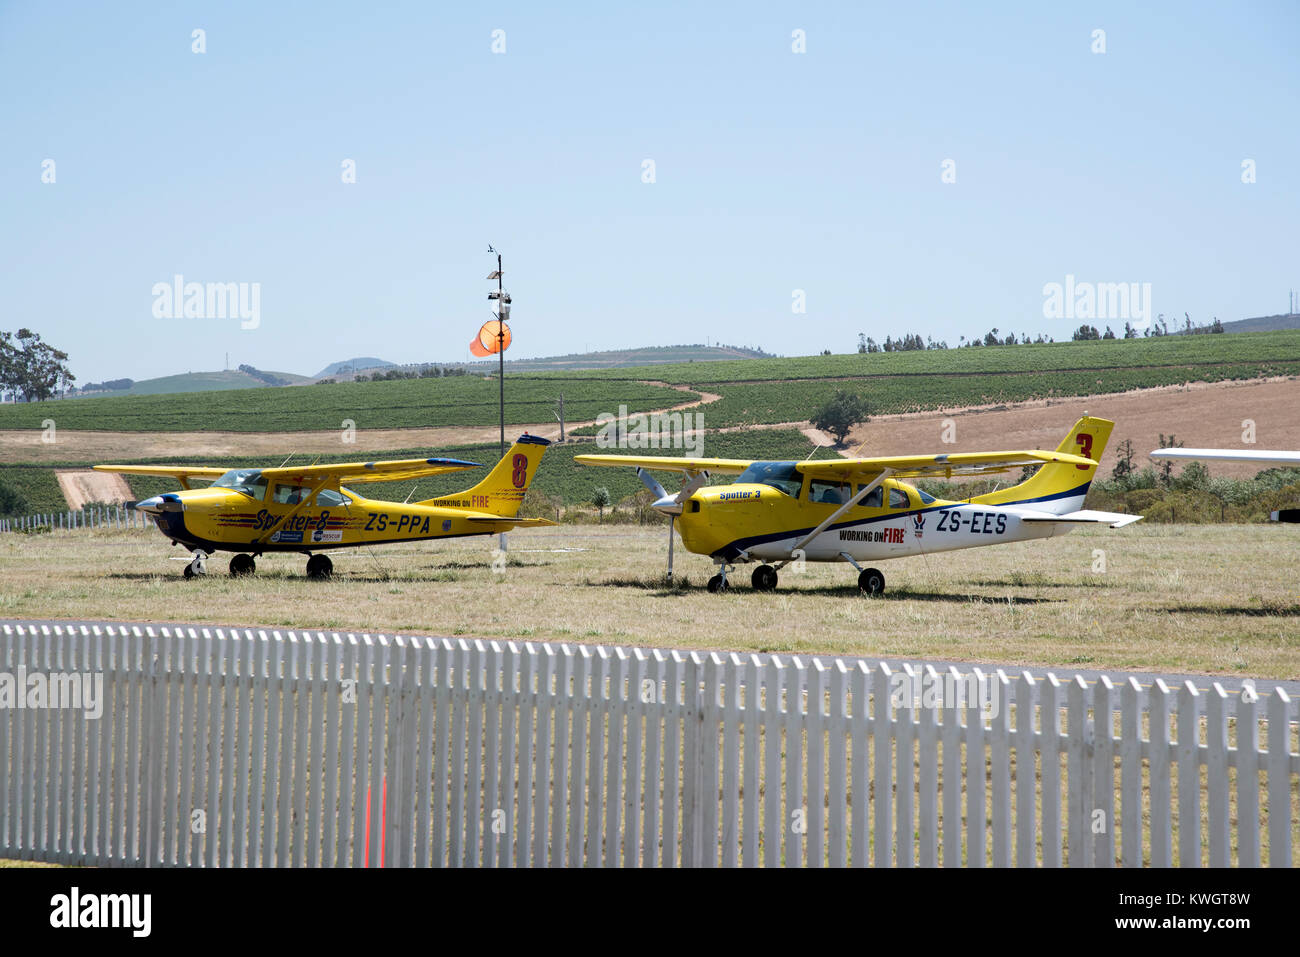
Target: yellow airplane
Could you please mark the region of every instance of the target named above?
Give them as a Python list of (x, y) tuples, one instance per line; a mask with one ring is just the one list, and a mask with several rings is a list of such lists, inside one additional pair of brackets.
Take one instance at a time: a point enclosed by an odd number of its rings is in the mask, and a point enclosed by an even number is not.
[[(657, 498), (654, 508), (670, 516), (668, 576), (672, 575), (672, 526), (677, 521), (684, 546), (693, 553), (709, 555), (721, 569), (706, 586), (711, 593), (728, 588), (728, 570), (737, 563), (760, 562), (751, 579), (754, 588), (764, 592), (776, 588), (778, 571), (793, 561), (844, 561), (859, 569), (859, 588), (872, 595), (884, 591), (884, 575), (862, 562), (1049, 537), (1082, 524), (1104, 524), (1116, 528), (1140, 520), (1141, 516), (1080, 510), (1114, 423), (1084, 415), (1054, 453), (1040, 450), (962, 453), (807, 461), (762, 461), (597, 455), (575, 456), (584, 465), (633, 467)], [(1016, 485), (963, 501), (942, 501), (898, 479), (1000, 473), (1025, 466), (1041, 466), (1033, 476)], [(648, 468), (683, 473), (684, 487), (673, 496), (644, 471)], [(738, 475), (733, 485), (704, 486), (711, 474)]]
[[(137, 507), (151, 514), (162, 534), (194, 552), (194, 558), (184, 569), (186, 579), (206, 572), (206, 556), (217, 551), (236, 551), (228, 570), (237, 577), (255, 572), (255, 558), (269, 552), (297, 552), (308, 556), (307, 575), (312, 578), (327, 578), (334, 569), (324, 550), (506, 532), (512, 528), (555, 525), (546, 519), (517, 518), (517, 512), (550, 440), (523, 434), (481, 483), (461, 492), (409, 504), (367, 499), (343, 486), (345, 482), (385, 482), (415, 479), (480, 467), (474, 462), (436, 458), (270, 468), (224, 468), (96, 465), (98, 471), (176, 478), (184, 491), (161, 494), (137, 503)], [(212, 480), (208, 487), (191, 489), (191, 480)]]

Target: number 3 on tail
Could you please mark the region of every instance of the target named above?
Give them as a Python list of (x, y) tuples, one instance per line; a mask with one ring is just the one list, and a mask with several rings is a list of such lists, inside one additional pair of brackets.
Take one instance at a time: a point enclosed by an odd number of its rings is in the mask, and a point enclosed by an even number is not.
[[(1079, 454), (1085, 458), (1092, 458), (1091, 453), (1093, 438), (1090, 434), (1084, 433), (1079, 433), (1076, 437), (1076, 441), (1080, 448)], [(1078, 464), (1076, 468), (1082, 470), (1086, 470), (1093, 467), (1088, 465)]]

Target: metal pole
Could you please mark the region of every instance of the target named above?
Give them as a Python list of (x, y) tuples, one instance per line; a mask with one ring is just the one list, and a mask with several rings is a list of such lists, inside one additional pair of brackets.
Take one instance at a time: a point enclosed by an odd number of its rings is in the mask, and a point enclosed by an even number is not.
[(504, 457), (506, 448), (504, 438), (504, 350), (505, 346), (504, 333), (502, 258), (498, 252), (498, 314), (499, 394), (500, 416), (500, 455)]
[[(503, 459), (506, 452), (504, 425), (504, 350), (505, 346), (504, 335), (504, 304), (503, 281), (502, 256), (498, 252), (498, 268), (497, 272), (498, 286), (498, 344), (499, 366), (499, 399), (500, 421), (500, 455)], [(508, 549), (506, 533), (502, 531), (499, 536), (499, 548), (503, 553)]]

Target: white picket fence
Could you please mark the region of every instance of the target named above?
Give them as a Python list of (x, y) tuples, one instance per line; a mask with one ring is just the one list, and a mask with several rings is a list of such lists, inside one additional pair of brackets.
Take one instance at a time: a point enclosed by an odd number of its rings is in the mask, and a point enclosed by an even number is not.
[(70, 510), (16, 517), (0, 518), (0, 532), (26, 532), (41, 528), (71, 530), (85, 528), (147, 529), (157, 527), (148, 514), (122, 504), (90, 506), (79, 510)]
[(0, 857), (95, 865), (167, 866), (854, 865), (1291, 865), (1298, 826), (1295, 706), (1281, 688), (1251, 696), (1124, 683), (992, 674), (1002, 705), (987, 722), (974, 701), (962, 709), (929, 708), (891, 692), (898, 671), (868, 662), (431, 638), (108, 625), (7, 625), (0, 626), (0, 674), (88, 672), (105, 676), (101, 717), (80, 710), (0, 707)]

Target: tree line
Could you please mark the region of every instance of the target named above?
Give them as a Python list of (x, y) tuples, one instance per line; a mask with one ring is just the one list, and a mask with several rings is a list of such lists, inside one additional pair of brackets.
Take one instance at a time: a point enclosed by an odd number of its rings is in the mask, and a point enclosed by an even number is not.
[[(1185, 312), (1184, 323), (1180, 325), (1175, 321), (1172, 330), (1168, 321), (1162, 313), (1140, 333), (1131, 323), (1126, 322), (1121, 334), (1117, 334), (1108, 325), (1103, 333), (1094, 326), (1085, 323), (1072, 332), (1071, 339), (1077, 341), (1149, 338), (1170, 335), (1220, 334), (1226, 332), (1222, 322), (1215, 317), (1209, 324), (1195, 324)], [(857, 353), (866, 354), (927, 350), (947, 350), (948, 342), (910, 333), (896, 339), (888, 335), (882, 344), (863, 333), (859, 333)], [(995, 327), (981, 336), (977, 335), (968, 340), (963, 336), (959, 337), (959, 348), (985, 346), (1042, 344), (1055, 342), (1054, 338), (1040, 334), (1031, 340), (1027, 334), (1002, 333)], [(824, 350), (822, 355), (831, 355), (830, 350)]]

